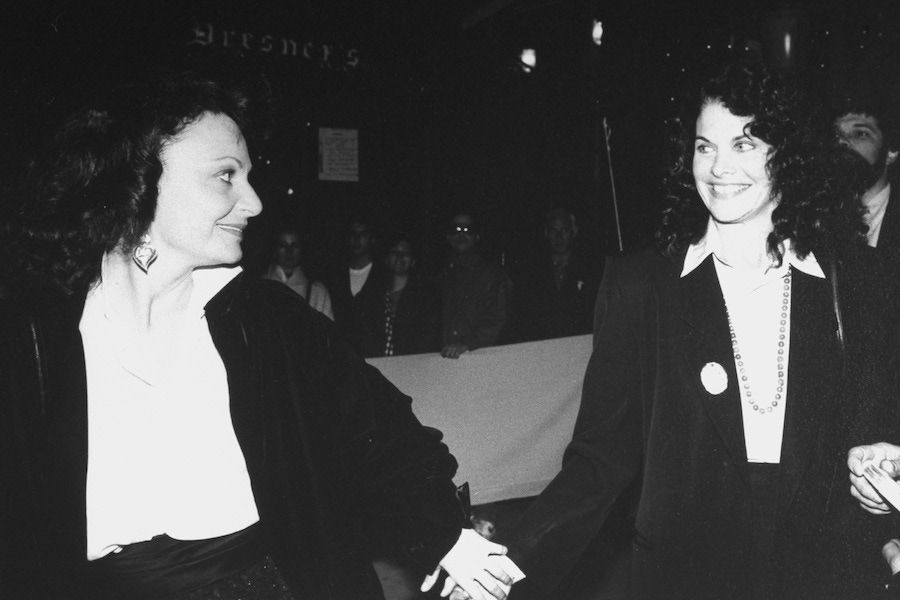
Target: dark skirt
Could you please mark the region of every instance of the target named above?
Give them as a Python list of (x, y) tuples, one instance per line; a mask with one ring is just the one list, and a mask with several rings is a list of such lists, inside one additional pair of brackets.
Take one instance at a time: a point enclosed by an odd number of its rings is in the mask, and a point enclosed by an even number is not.
[(290, 592), (280, 572), (266, 552), (258, 526), (254, 525), (242, 531), (214, 539), (185, 541), (177, 540), (165, 535), (156, 536), (150, 541), (133, 544), (89, 564), (89, 578), (92, 598), (113, 600), (297, 600)]
[(300, 600), (291, 594), (286, 583), (271, 558), (267, 556), (264, 559), (230, 576), (187, 593), (168, 597), (165, 600)]

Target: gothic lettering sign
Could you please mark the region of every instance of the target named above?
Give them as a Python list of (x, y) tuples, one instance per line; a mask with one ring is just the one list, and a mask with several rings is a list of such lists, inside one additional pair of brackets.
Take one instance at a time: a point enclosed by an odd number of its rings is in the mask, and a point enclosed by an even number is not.
[(306, 40), (263, 33), (245, 31), (219, 26), (208, 22), (194, 25), (189, 45), (194, 46), (227, 49), (236, 49), (246, 52), (308, 61), (320, 68), (334, 70), (350, 70), (356, 68), (359, 63), (358, 49), (341, 44), (327, 44)]

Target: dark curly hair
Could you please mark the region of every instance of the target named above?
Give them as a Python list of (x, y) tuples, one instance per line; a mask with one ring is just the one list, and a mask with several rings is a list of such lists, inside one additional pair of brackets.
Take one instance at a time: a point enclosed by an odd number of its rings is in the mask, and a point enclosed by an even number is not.
[(829, 102), (830, 119), (833, 123), (837, 118), (853, 113), (871, 116), (875, 119), (882, 134), (884, 147), (893, 150), (900, 150), (900, 121), (889, 92), (879, 89), (874, 86), (857, 82), (855, 85), (845, 90), (833, 92)]
[(43, 155), (33, 161), (21, 193), (13, 256), (25, 274), (41, 274), (69, 293), (85, 290), (98, 279), (102, 255), (119, 246), (129, 253), (147, 230), (155, 215), (159, 180), (163, 170), (160, 155), (166, 144), (205, 113), (224, 114), (232, 119), (247, 137), (251, 116), (248, 96), (238, 89), (190, 72), (181, 72), (118, 88), (101, 100), (71, 115), (56, 132)]
[(768, 251), (780, 263), (783, 257), (783, 241), (790, 238), (797, 255), (804, 257), (814, 250), (831, 254), (844, 244), (864, 243), (866, 228), (862, 220), (862, 209), (858, 201), (859, 175), (848, 158), (835, 143), (830, 124), (818, 117), (817, 108), (805, 100), (799, 89), (784, 77), (769, 71), (760, 63), (741, 62), (731, 64), (709, 79), (687, 98), (682, 116), (672, 122), (671, 142), (674, 158), (665, 180), (666, 206), (656, 236), (658, 247), (669, 257), (681, 256), (689, 246), (703, 238), (710, 214), (698, 194), (692, 170), (696, 122), (703, 107), (710, 103), (720, 103), (736, 116), (753, 118), (746, 128), (747, 132), (771, 146), (766, 165), (771, 182), (771, 193), (779, 201), (772, 215), (773, 229), (767, 240)]

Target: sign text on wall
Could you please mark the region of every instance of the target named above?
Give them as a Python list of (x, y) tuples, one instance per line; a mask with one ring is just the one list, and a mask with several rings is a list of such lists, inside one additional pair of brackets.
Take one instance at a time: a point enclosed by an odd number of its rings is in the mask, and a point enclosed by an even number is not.
[(240, 49), (250, 52), (307, 60), (322, 68), (337, 70), (345, 70), (354, 69), (359, 63), (358, 48), (349, 48), (342, 44), (323, 44), (308, 40), (304, 41), (286, 37), (281, 37), (270, 34), (262, 34), (218, 27), (211, 23), (202, 23), (194, 27), (190, 45)]

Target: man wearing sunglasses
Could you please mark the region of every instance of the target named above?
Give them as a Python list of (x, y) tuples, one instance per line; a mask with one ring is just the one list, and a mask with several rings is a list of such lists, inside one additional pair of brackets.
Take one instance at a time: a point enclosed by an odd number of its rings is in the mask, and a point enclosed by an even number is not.
[(507, 304), (510, 287), (509, 279), (502, 269), (483, 259), (476, 250), (480, 238), (472, 216), (466, 213), (459, 213), (451, 218), (446, 234), (446, 239), (451, 251), (450, 262), (440, 278), (442, 293), (442, 357), (455, 359), (468, 351), (495, 344), (507, 321)]

